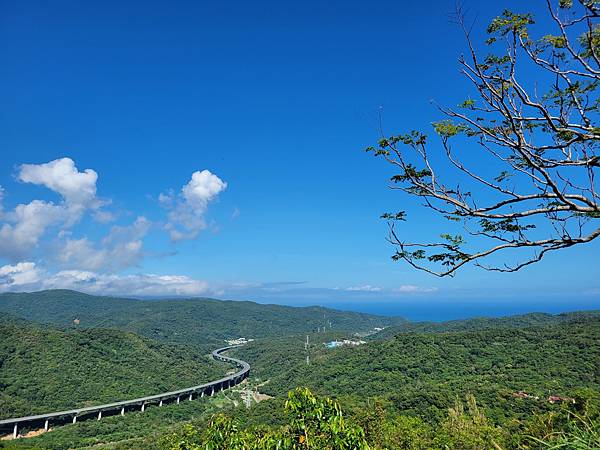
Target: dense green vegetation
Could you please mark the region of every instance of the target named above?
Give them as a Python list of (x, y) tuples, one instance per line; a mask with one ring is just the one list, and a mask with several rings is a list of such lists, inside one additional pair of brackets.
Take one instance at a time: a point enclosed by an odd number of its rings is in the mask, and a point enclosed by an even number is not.
[(5, 418), (86, 406), (148, 395), (199, 384), (221, 377), (229, 367), (213, 361), (208, 355), (194, 347), (174, 344), (166, 344), (118, 330), (92, 329), (61, 331), (50, 327), (31, 324), (21, 320), (14, 322), (4, 319), (0, 324), (0, 418)]
[[(600, 318), (588, 317), (546, 327), (484, 329), (475, 331), (424, 333), (402, 333), (389, 340), (372, 342), (362, 346), (327, 349), (319, 342), (330, 338), (324, 335), (314, 335), (308, 352), (311, 362), (308, 366), (301, 336), (254, 342), (235, 351), (253, 366), (252, 377), (271, 380), (261, 388), (267, 394), (280, 396), (296, 386), (307, 386), (320, 393), (336, 396), (381, 397), (395, 410), (434, 423), (442, 419), (457, 398), (473, 393), (488, 416), (497, 423), (549, 410), (552, 406), (547, 400), (548, 396), (574, 396), (582, 387), (600, 391)], [(540, 398), (517, 398), (513, 394), (522, 391)]]
[[(323, 309), (286, 309), (243, 302), (238, 305), (212, 300), (165, 301), (165, 309), (153, 309), (162, 302), (106, 298), (110, 315), (102, 311), (102, 298), (55, 291), (34, 295), (12, 311), (21, 317), (5, 316), (0, 322), (0, 409), (4, 417), (139, 396), (196, 383), (222, 374), (224, 366), (210, 362), (207, 353), (212, 343), (221, 345), (214, 322), (183, 335), (196, 339), (207, 336), (202, 345), (165, 342), (180, 340), (185, 327), (176, 324), (178, 333), (159, 333), (154, 340), (120, 329), (95, 328), (105, 326), (142, 328), (151, 336), (152, 312), (170, 312), (189, 325), (187, 314), (217, 310), (220, 303), (231, 316), (230, 334), (245, 328), (245, 314), (265, 314), (261, 323), (273, 319), (277, 325), (270, 330), (260, 330), (254, 325), (256, 341), (231, 352), (252, 365), (250, 384), (274, 398), (243, 408), (239, 392), (226, 392), (213, 399), (150, 408), (145, 412), (66, 425), (36, 437), (2, 442), (5, 446), (61, 449), (100, 445), (107, 448), (228, 448), (289, 448), (490, 449), (545, 448), (579, 439), (585, 444), (563, 448), (589, 448), (598, 436), (598, 410), (600, 386), (600, 316), (596, 311), (556, 315), (536, 314), (494, 319), (481, 318), (441, 323), (379, 323), (371, 316), (347, 316), (344, 327), (335, 327), (335, 312), (324, 312), (333, 326), (320, 333), (305, 331), (309, 326), (295, 324), (295, 317), (282, 317), (287, 312), (309, 320), (316, 312), (315, 325), (323, 321)], [(384, 331), (367, 337), (368, 344), (330, 349), (322, 344), (335, 339), (356, 339), (353, 332), (370, 330), (379, 325), (389, 326)], [(45, 311), (31, 314), (47, 324), (37, 324), (21, 318), (45, 304)], [(215, 323), (226, 320), (224, 313), (215, 314)], [(304, 385), (317, 395), (305, 390), (294, 390)], [(75, 307), (66, 305), (71, 294)], [(550, 403), (548, 396), (564, 398)], [(279, 336), (270, 333), (276, 328), (282, 330)]]
[(142, 300), (92, 296), (68, 290), (52, 290), (33, 293), (0, 293), (0, 310), (25, 319), (62, 327), (75, 326), (73, 322), (76, 318), (81, 328), (99, 327), (120, 329), (162, 341), (201, 345), (207, 348), (222, 344), (223, 340), (244, 336), (248, 338), (270, 337), (299, 332), (309, 332), (326, 326), (336, 330), (366, 331), (378, 326), (399, 324), (405, 319), (380, 317), (361, 313), (338, 311), (320, 307), (309, 307), (299, 308), (275, 305), (263, 305), (251, 302), (212, 300), (208, 299), (160, 300)]
[[(321, 342), (338, 337), (333, 333), (311, 336), (312, 345), (304, 352), (302, 336), (291, 336), (272, 341), (257, 341), (236, 351), (253, 365), (254, 377), (271, 380), (260, 389), (277, 397), (248, 411), (239, 409), (215, 416), (209, 421), (196, 426), (186, 426), (160, 441), (163, 448), (260, 449), (475, 449), (600, 449), (600, 318), (593, 315), (569, 314), (549, 321), (552, 325), (523, 327), (522, 316), (511, 325), (509, 319), (502, 320), (504, 327), (452, 332), (402, 333), (386, 341), (379, 341), (356, 347), (325, 349)], [(292, 385), (310, 386), (316, 391), (334, 395), (340, 403), (316, 397), (308, 390), (292, 390), (284, 404), (285, 392)], [(477, 328), (480, 321), (466, 322), (462, 326)], [(306, 364), (305, 353), (311, 356), (311, 365)], [(550, 396), (561, 397), (551, 403)]]
[(497, 329), (504, 328), (508, 329), (541, 326), (557, 325), (579, 319), (600, 316), (600, 311), (594, 310), (588, 311), (577, 311), (558, 314), (540, 313), (531, 313), (527, 314), (493, 318), (491, 317), (481, 317), (441, 322), (429, 322), (425, 321), (421, 322), (406, 322), (388, 327), (383, 330), (367, 337), (373, 340), (390, 338), (400, 333), (407, 332), (437, 332), (460, 331), (470, 331), (488, 329), (492, 328)]

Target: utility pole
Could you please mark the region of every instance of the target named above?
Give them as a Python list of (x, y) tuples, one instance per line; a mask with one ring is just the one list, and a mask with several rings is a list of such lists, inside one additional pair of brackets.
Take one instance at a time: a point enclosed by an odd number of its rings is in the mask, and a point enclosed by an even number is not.
[(309, 335), (307, 335), (306, 338), (305, 346), (306, 358), (306, 364), (309, 365), (310, 365), (310, 359), (308, 351), (309, 345)]
[(246, 389), (245, 394), (246, 394), (243, 399), (246, 407), (248, 410), (251, 406), (251, 393), (250, 389)]

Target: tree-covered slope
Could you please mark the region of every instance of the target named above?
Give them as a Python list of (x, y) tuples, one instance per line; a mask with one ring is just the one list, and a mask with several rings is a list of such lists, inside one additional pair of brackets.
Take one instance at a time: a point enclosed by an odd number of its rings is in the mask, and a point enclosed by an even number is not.
[(600, 311), (596, 310), (591, 310), (587, 311), (577, 311), (558, 314), (553, 314), (537, 312), (519, 315), (515, 315), (503, 317), (479, 317), (439, 322), (421, 321), (423, 322), (412, 322), (408, 321), (388, 327), (368, 337), (372, 340), (385, 339), (393, 337), (400, 333), (409, 332), (437, 332), (460, 331), (473, 331), (487, 329), (498, 329), (502, 328), (506, 329), (556, 325), (580, 319), (600, 316)]
[(334, 330), (365, 331), (377, 326), (385, 326), (403, 323), (404, 319), (383, 317), (360, 313), (339, 311), (320, 307), (304, 307), (300, 308), (276, 305), (265, 305), (244, 301), (226, 301), (207, 299), (161, 300), (143, 300), (92, 296), (73, 291), (54, 290), (32, 293), (0, 293), (0, 310), (32, 321), (47, 323), (63, 327), (72, 325), (76, 318), (80, 327), (117, 328), (164, 341), (208, 345), (221, 344), (223, 340), (243, 336), (253, 338), (269, 337), (300, 332), (309, 332), (326, 326)]
[(87, 406), (148, 395), (200, 384), (222, 376), (229, 367), (215, 362), (207, 355), (190, 346), (160, 343), (131, 333), (117, 330), (93, 329), (62, 331), (46, 326), (4, 319), (0, 323), (0, 418), (5, 418)]
[[(588, 318), (545, 327), (485, 329), (476, 331), (422, 333), (401, 333), (392, 339), (372, 342), (360, 346), (327, 349), (313, 336), (313, 346), (308, 350), (311, 365), (307, 365), (301, 337), (280, 339), (274, 342), (257, 341), (235, 351), (253, 366), (252, 376), (271, 380), (261, 388), (268, 394), (281, 395), (296, 386), (308, 386), (321, 393), (337, 396), (382, 396), (389, 400), (397, 410), (431, 420), (444, 416), (456, 397), (472, 392), (495, 420), (547, 407), (549, 395), (568, 396), (583, 388), (600, 389), (600, 318)], [(512, 395), (520, 391), (524, 391), (540, 399), (521, 399)]]

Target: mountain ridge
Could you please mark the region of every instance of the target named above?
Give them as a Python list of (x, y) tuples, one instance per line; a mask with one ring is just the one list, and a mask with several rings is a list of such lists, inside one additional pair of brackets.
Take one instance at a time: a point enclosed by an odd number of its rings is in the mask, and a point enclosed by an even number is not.
[(97, 328), (114, 328), (131, 332), (162, 341), (206, 345), (221, 344), (225, 340), (243, 336), (247, 338), (261, 338), (286, 334), (310, 332), (325, 328), (346, 331), (368, 331), (376, 328), (404, 323), (407, 319), (371, 315), (371, 314), (335, 310), (318, 306), (298, 307), (279, 305), (266, 305), (248, 301), (223, 300), (199, 298), (183, 299), (148, 300), (92, 295), (66, 290), (50, 290), (30, 293), (0, 293), (0, 311), (35, 322), (46, 323), (60, 327)]

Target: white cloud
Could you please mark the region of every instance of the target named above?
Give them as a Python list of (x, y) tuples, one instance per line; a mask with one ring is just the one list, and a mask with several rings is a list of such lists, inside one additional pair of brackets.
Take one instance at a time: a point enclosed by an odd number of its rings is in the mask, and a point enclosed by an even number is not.
[(406, 284), (408, 285), (402, 285), (397, 288), (393, 289), (393, 292), (398, 293), (427, 293), (436, 292), (438, 289), (434, 287), (421, 287), (421, 286)]
[(166, 194), (161, 193), (158, 198), (160, 205), (169, 210), (167, 223), (164, 228), (169, 232), (172, 241), (176, 241), (195, 238), (200, 232), (207, 227), (204, 216), (210, 202), (214, 201), (222, 191), (227, 188), (227, 183), (207, 170), (193, 172), (190, 182), (183, 186), (178, 196), (171, 192)]
[(170, 190), (167, 194), (161, 193), (159, 194), (158, 199), (159, 203), (162, 207), (169, 208), (173, 206), (173, 202), (174, 194), (172, 190)]
[(60, 288), (73, 289), (85, 292), (106, 295), (165, 296), (169, 295), (184, 296), (204, 295), (212, 292), (207, 282), (184, 276), (147, 274), (127, 275), (105, 275), (89, 271), (71, 270), (65, 270), (57, 273), (44, 281), (43, 288)]
[(361, 286), (356, 286), (345, 288), (346, 291), (350, 291), (369, 292), (379, 292), (383, 290), (381, 289), (383, 288), (374, 286), (368, 285), (365, 285)]
[(102, 224), (106, 224), (115, 220), (116, 219), (115, 215), (111, 212), (102, 210), (96, 210), (93, 214), (94, 219), (98, 222)]
[(57, 256), (58, 262), (64, 267), (98, 271), (116, 271), (128, 267), (137, 265), (143, 257), (143, 244), (142, 239), (150, 229), (150, 221), (141, 215), (131, 226), (113, 226), (108, 235), (101, 240), (100, 247), (87, 238), (75, 239), (66, 239), (59, 250)]
[(410, 284), (402, 285), (396, 288), (392, 289), (384, 288), (367, 284), (365, 285), (354, 286), (343, 288), (338, 288), (340, 287), (333, 288), (333, 290), (351, 292), (368, 292), (386, 294), (404, 294), (427, 293), (436, 292), (438, 289), (434, 287), (424, 287)]
[(82, 173), (77, 169), (73, 160), (69, 158), (61, 158), (42, 164), (22, 164), (20, 168), (18, 179), (24, 182), (46, 186), (48, 188), (60, 194), (69, 205), (79, 205), (83, 206), (95, 201), (96, 191), (97, 173), (91, 169), (85, 169)]
[(220, 291), (214, 291), (206, 281), (200, 280), (185, 276), (177, 275), (140, 274), (132, 275), (125, 275), (103, 274), (91, 271), (75, 270), (65, 270), (51, 274), (37, 268), (34, 262), (23, 262), (12, 266), (6, 266), (0, 267), (0, 291), (32, 291), (44, 289), (72, 289), (92, 294), (132, 296), (182, 296), (221, 295)]
[(15, 260), (26, 254), (33, 248), (38, 245), (40, 239), (48, 227), (64, 220), (64, 209), (59, 205), (49, 202), (39, 200), (35, 200), (27, 204), (19, 204), (13, 211), (2, 214), (1, 218), (7, 222), (0, 225), (0, 257), (4, 257)]
[(197, 171), (193, 173), (190, 182), (182, 188), (182, 193), (188, 204), (199, 210), (206, 209), (208, 203), (215, 198), (222, 191), (227, 187), (227, 183), (223, 181), (217, 176), (206, 170), (201, 171)]
[[(42, 164), (24, 164), (20, 166), (17, 177), (20, 181), (44, 186), (61, 195), (61, 203), (41, 200), (34, 200), (26, 204), (19, 204), (11, 211), (3, 210), (0, 204), (0, 236), (0, 256), (15, 261), (27, 255), (38, 245), (41, 238), (50, 226), (60, 226), (62, 230), (69, 228), (79, 221), (86, 210), (92, 209), (97, 211), (104, 203), (96, 197), (96, 186), (97, 176), (96, 172), (90, 169), (80, 172), (70, 158), (62, 158)], [(4, 194), (4, 190), (0, 188), (0, 202)]]
[(34, 262), (21, 262), (14, 265), (7, 265), (0, 267), (0, 291), (4, 291), (3, 287), (11, 287), (16, 288), (29, 286), (39, 282), (41, 278), (41, 275)]

